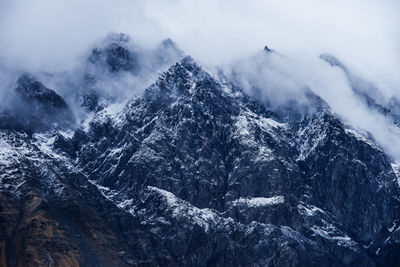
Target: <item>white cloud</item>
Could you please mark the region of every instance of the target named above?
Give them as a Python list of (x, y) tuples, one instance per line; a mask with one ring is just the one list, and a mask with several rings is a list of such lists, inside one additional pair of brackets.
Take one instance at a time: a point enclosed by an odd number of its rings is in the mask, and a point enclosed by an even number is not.
[(171, 37), (188, 53), (205, 64), (214, 65), (226, 64), (255, 54), (267, 45), (290, 58), (289, 62), (272, 61), (269, 69), (254, 70), (254, 65), (243, 65), (245, 78), (264, 85), (265, 94), (277, 101), (284, 101), (289, 97), (301, 95), (297, 89), (307, 86), (320, 95), (331, 105), (334, 111), (352, 124), (368, 130), (395, 154), (400, 150), (396, 146), (398, 135), (392, 131), (392, 125), (381, 116), (369, 110), (357, 101), (340, 71), (331, 68), (317, 58), (320, 53), (327, 52), (339, 58), (355, 72), (370, 81), (374, 82), (387, 97), (394, 95), (400, 96), (400, 18), (398, 14), (400, 2), (395, 0), (302, 0), (251, 0), (247, 1), (231, 0), (120, 0), (116, 1), (98, 0), (19, 0), (1, 0), (0, 8), (0, 65), (31, 71), (43, 70), (50, 71), (72, 67), (89, 48), (91, 44), (111, 31), (120, 31), (130, 34), (133, 40), (144, 47), (154, 47), (162, 38)]
[(90, 43), (100, 38), (110, 31), (123, 31), (132, 35), (134, 39), (147, 45), (153, 45), (157, 41), (169, 36), (175, 40), (189, 53), (206, 63), (213, 64), (224, 63), (251, 54), (260, 49), (266, 44), (290, 56), (300, 53), (314, 55), (324, 52), (330, 52), (367, 73), (385, 76), (398, 70), (400, 51), (398, 26), (400, 21), (397, 12), (400, 7), (398, 1), (390, 0), (379, 1), (369, 0), (355, 0), (351, 1), (339, 0), (305, 0), (301, 1), (283, 0), (253, 0), (249, 1), (229, 0), (169, 0), (120, 0), (116, 1), (100, 0), (61, 0), (57, 1), (45, 0), (22, 0), (18, 1), (2, 0), (0, 16), (1, 55), (13, 61), (35, 65), (44, 65), (72, 61), (77, 55), (82, 54)]

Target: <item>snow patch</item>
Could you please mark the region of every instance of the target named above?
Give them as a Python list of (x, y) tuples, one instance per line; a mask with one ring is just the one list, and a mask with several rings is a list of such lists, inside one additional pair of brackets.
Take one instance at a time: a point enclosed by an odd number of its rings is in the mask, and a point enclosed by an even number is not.
[(272, 127), (273, 128), (286, 128), (286, 124), (278, 122), (270, 118), (261, 118), (260, 121), (262, 123), (258, 124), (264, 128), (264, 129)]
[(203, 228), (207, 233), (211, 225), (214, 226), (218, 223), (216, 222), (224, 220), (218, 216), (213, 210), (206, 208), (200, 209), (181, 199), (177, 197), (172, 193), (168, 191), (152, 186), (146, 187), (151, 191), (155, 192), (163, 196), (165, 200), (167, 205), (168, 205), (172, 212), (172, 216), (178, 219), (184, 217), (188, 218), (194, 224), (196, 224)]
[(40, 134), (37, 133), (33, 135), (33, 144), (37, 146), (41, 152), (55, 159), (57, 159), (66, 158), (55, 152), (53, 144), (54, 144), (55, 139), (55, 135), (48, 134), (44, 134), (40, 133)]
[(114, 125), (119, 126), (120, 124), (121, 126), (124, 121), (124, 116), (122, 111), (123, 111), (127, 103), (123, 102), (121, 103), (111, 104), (106, 107), (100, 112), (97, 115), (96, 121), (106, 121), (107, 119), (111, 119)]
[(265, 143), (255, 140), (255, 129), (260, 129), (265, 132), (274, 137), (277, 135), (276, 130), (282, 129), (287, 127), (286, 124), (280, 123), (270, 118), (265, 118), (257, 116), (256, 114), (248, 110), (236, 117), (235, 128), (236, 126), (236, 135), (239, 139), (241, 143), (247, 146), (257, 148), (259, 152), (258, 155), (255, 155), (255, 161), (267, 161), (275, 159), (273, 152)]
[(318, 226), (314, 225), (311, 229), (314, 233), (314, 234), (322, 237), (329, 240), (335, 241), (338, 245), (351, 248), (354, 249), (357, 245), (357, 243), (353, 241), (350, 237), (344, 234), (340, 235), (338, 235), (342, 233), (339, 233), (336, 227), (331, 224), (326, 223), (326, 225), (322, 226)]
[(326, 130), (324, 129), (320, 129), (318, 125), (319, 124), (315, 125), (311, 125), (311, 127), (307, 127), (303, 129), (301, 129), (298, 133), (298, 139), (304, 141), (297, 141), (301, 143), (300, 144), (299, 155), (296, 160), (303, 160), (305, 159), (326, 139), (327, 135)]
[(397, 178), (397, 183), (400, 188), (400, 164), (396, 164), (392, 163), (391, 166)]
[(284, 200), (284, 196), (274, 196), (267, 198), (263, 197), (247, 198), (240, 198), (231, 202), (231, 205), (236, 206), (258, 207), (275, 205), (284, 203), (285, 199)]
[(1, 139), (0, 140), (0, 164), (2, 165), (6, 165), (6, 166), (13, 162), (13, 156), (16, 156), (15, 152), (10, 144), (8, 144), (5, 140)]
[(358, 140), (368, 144), (369, 145), (374, 148), (378, 150), (382, 150), (367, 136), (369, 135), (365, 132), (360, 130), (357, 131), (353, 129), (345, 129), (345, 132), (353, 136)]
[[(117, 196), (117, 192), (114, 192), (116, 191), (110, 189), (110, 188), (99, 185), (94, 181), (92, 180), (88, 180), (89, 182), (95, 186), (104, 197), (114, 202), (112, 199), (116, 194)], [(116, 203), (117, 207), (119, 204), (120, 203)]]
[(393, 221), (393, 222), (392, 226), (388, 229), (389, 232), (393, 232), (397, 224), (398, 220), (397, 220)]
[(300, 213), (301, 214), (307, 216), (312, 216), (316, 215), (317, 212), (319, 212), (323, 214), (325, 214), (325, 211), (315, 206), (311, 205), (306, 205), (302, 203), (297, 206), (297, 207)]

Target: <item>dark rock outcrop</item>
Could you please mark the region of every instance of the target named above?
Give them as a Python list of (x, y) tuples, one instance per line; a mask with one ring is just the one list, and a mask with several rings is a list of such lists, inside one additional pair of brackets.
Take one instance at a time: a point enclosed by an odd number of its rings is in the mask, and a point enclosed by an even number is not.
[(35, 78), (27, 74), (25, 74), (19, 77), (11, 94), (9, 101), (3, 109), (0, 115), (2, 119), (0, 123), (0, 128), (22, 130), (27, 132), (44, 131), (54, 128), (72, 127), (74, 123), (74, 117), (72, 112), (63, 98), (54, 91), (46, 87)]

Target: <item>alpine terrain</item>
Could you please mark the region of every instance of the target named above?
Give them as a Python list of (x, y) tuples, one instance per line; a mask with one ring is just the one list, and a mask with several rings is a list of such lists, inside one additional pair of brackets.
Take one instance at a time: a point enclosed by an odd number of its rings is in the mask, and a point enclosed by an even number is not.
[[(126, 34), (113, 34), (94, 47), (74, 73), (61, 73), (62, 82), (51, 82), (53, 74), (20, 73), (10, 86), (6, 104), (0, 114), (0, 266), (86, 266), (90, 267), (111, 266), (400, 266), (400, 206), (399, 170), (393, 159), (370, 133), (354, 128), (343, 121), (320, 96), (310, 91), (306, 93), (309, 109), (293, 103), (277, 106), (270, 101), (264, 101), (242, 89), (236, 75), (226, 75), (222, 70), (208, 71), (168, 39), (152, 50), (144, 50), (135, 46)], [(373, 84), (358, 77), (332, 55), (322, 54), (320, 60), (344, 72), (359, 100), (400, 126), (400, 108), (398, 99), (393, 99), (388, 106), (381, 101), (379, 90)], [(142, 85), (146, 88), (143, 92), (125, 95), (115, 84), (123, 82), (124, 91), (134, 91)], [(265, 58), (278, 53), (267, 47), (261, 52)]]

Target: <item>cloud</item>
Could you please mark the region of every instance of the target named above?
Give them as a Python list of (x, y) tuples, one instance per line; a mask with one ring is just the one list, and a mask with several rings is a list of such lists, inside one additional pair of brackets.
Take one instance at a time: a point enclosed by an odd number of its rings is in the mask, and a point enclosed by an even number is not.
[(397, 1), (362, 1), (358, 0), (348, 1), (343, 0), (331, 1), (308, 0), (302, 1), (281, 0), (223, 1), (196, 1), (175, 0), (171, 1), (148, 1), (144, 7), (146, 15), (152, 18), (187, 50), (192, 50), (195, 56), (214, 63), (231, 60), (246, 53), (251, 53), (267, 44), (285, 54), (310, 53), (319, 54), (323, 52), (330, 52), (349, 61), (356, 59), (375, 64), (382, 61), (382, 55), (388, 60), (396, 53), (393, 40), (395, 36), (399, 35), (395, 21), (399, 22), (396, 10)]
[[(136, 44), (151, 50), (163, 39), (170, 37), (186, 52), (206, 65), (221, 65), (228, 66), (245, 58), (254, 58), (249, 61), (244, 60), (236, 70), (240, 70), (240, 79), (244, 87), (256, 86), (263, 90), (263, 94), (273, 102), (280, 103), (293, 99), (301, 101), (305, 88), (309, 88), (327, 101), (334, 111), (346, 121), (356, 126), (369, 131), (395, 155), (400, 149), (394, 145), (399, 139), (394, 126), (380, 115), (364, 106), (353, 94), (344, 74), (318, 59), (319, 54), (327, 52), (336, 56), (356, 74), (377, 85), (388, 100), (392, 96), (400, 96), (400, 18), (398, 14), (400, 2), (395, 0), (376, 1), (372, 0), (305, 0), (301, 1), (285, 0), (252, 0), (248, 1), (230, 0), (120, 0), (116, 1), (100, 0), (55, 0), (2, 0), (0, 4), (0, 70), (0, 86), (8, 87), (10, 74), (15, 70), (35, 72), (52, 72), (76, 68), (94, 43), (112, 31), (129, 33)], [(287, 58), (256, 58), (265, 44), (276, 50)], [(259, 69), (259, 64), (267, 66)], [(56, 82), (55, 86), (63, 86)], [(54, 90), (62, 91), (61, 87)]]
[(141, 1), (118, 0), (118, 3), (113, 1), (91, 0), (84, 1), (74, 0), (62, 1), (40, 0), (30, 0), (12, 1), (6, 0), (2, 7), (0, 30), (0, 56), (9, 64), (21, 66), (27, 69), (54, 70), (55, 68), (64, 69), (76, 63), (78, 58), (83, 55), (92, 44), (105, 36), (108, 32), (129, 30), (130, 33), (135, 33), (143, 30), (142, 34), (135, 34), (141, 42), (150, 39), (143, 36), (148, 34), (160, 38), (158, 33), (153, 33), (151, 29), (154, 25), (154, 32), (156, 27), (154, 24), (148, 24), (146, 19), (140, 12)]
[[(206, 64), (224, 64), (230, 66), (232, 61), (248, 58), (235, 65), (235, 71), (244, 89), (254, 87), (261, 89), (261, 94), (272, 103), (278, 104), (293, 100), (305, 102), (304, 93), (307, 88), (323, 98), (344, 121), (357, 128), (369, 131), (386, 150), (396, 158), (400, 158), (400, 136), (397, 127), (380, 114), (370, 109), (354, 95), (347, 79), (342, 71), (332, 67), (318, 59), (319, 54), (327, 52), (333, 54), (344, 62), (354, 73), (376, 85), (388, 99), (393, 96), (400, 96), (400, 37), (398, 12), (400, 5), (399, 1), (347, 1), (343, 0), (331, 1), (310, 0), (300, 1), (278, 0), (228, 1), (192, 1), (177, 0), (173, 1), (149, 1), (145, 8), (147, 16), (154, 20), (187, 51)], [(287, 57), (274, 56), (265, 57), (263, 53), (255, 54), (266, 44)]]
[(188, 53), (208, 64), (221, 64), (252, 54), (267, 44), (289, 56), (300, 54), (318, 55), (323, 52), (329, 52), (369, 74), (381, 77), (388, 81), (394, 79), (388, 76), (389, 71), (392, 75), (399, 69), (400, 33), (398, 29), (400, 20), (397, 13), (400, 4), (394, 0), (375, 1), (371, 0), (355, 0), (351, 1), (339, 0), (306, 0), (302, 1), (282, 0), (255, 0), (249, 1), (229, 0), (206, 0), (202, 1), (190, 0), (120, 0), (116, 1), (100, 0), (62, 0), (58, 1), (44, 0), (22, 0), (18, 1), (2, 0), (0, 15), (1, 56), (9, 59), (9, 61), (36, 67), (71, 64), (78, 55), (83, 54), (89, 45), (111, 31), (119, 31), (128, 33), (137, 41), (151, 47), (164, 38), (171, 37)]
[(44, 0), (2, 0), (0, 6), (0, 59), (10, 65), (15, 65), (29, 70), (36, 69), (45, 70), (64, 69), (77, 64), (79, 58), (87, 52), (88, 47), (111, 31), (125, 32), (131, 35), (136, 42), (148, 47), (153, 47), (161, 40), (171, 36), (185, 51), (204, 63), (212, 65), (223, 64), (252, 55), (266, 44), (289, 57), (304, 56), (315, 57), (324, 52), (333, 54), (378, 85), (386, 96), (399, 95), (400, 81), (399, 71), (400, 67), (400, 18), (397, 13), (400, 8), (400, 3), (395, 0), (376, 1), (372, 0), (306, 0), (302, 1), (282, 0), (253, 0), (249, 1), (229, 0), (169, 0), (120, 0), (116, 1), (100, 0), (62, 0), (58, 1)]
[(270, 53), (264, 51), (252, 57), (240, 60), (232, 64), (225, 65), (223, 69), (230, 79), (234, 81), (249, 94), (265, 102), (279, 113), (290, 107), (298, 111), (306, 113), (314, 110), (315, 104), (309, 97), (308, 92), (312, 92), (323, 99), (329, 106), (334, 114), (340, 117), (347, 127), (372, 134), (375, 139), (395, 161), (400, 162), (400, 128), (393, 123), (390, 119), (377, 110), (370, 107), (353, 90), (351, 82), (342, 68), (332, 66), (318, 57), (297, 57), (289, 58), (274, 52)]

